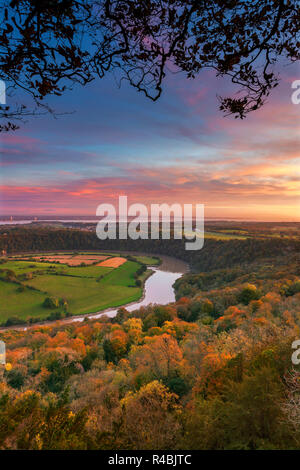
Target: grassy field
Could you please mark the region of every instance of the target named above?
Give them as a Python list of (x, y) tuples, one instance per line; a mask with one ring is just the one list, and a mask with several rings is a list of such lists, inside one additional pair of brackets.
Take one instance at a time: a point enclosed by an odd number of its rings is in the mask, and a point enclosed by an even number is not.
[(154, 258), (149, 256), (134, 256), (135, 259), (141, 263), (148, 265), (155, 266), (159, 265), (160, 264), (160, 260), (158, 258)]
[(38, 271), (48, 272), (52, 272), (69, 275), (83, 277), (98, 277), (111, 271), (112, 268), (94, 265), (82, 267), (81, 266), (75, 267), (70, 267), (65, 264), (44, 263), (40, 262), (16, 261), (10, 261), (4, 264), (2, 268), (13, 270), (17, 276), (31, 272), (34, 273)]
[[(110, 279), (104, 278), (98, 282), (95, 278), (43, 275), (27, 282), (27, 284), (41, 290), (45, 290), (51, 296), (67, 299), (70, 313), (73, 314), (90, 313), (110, 307), (117, 306), (137, 299), (141, 296), (142, 288), (134, 287), (134, 279), (131, 275), (132, 270), (136, 271), (135, 263), (128, 262), (117, 268), (115, 273), (109, 273), (108, 278), (111, 274), (115, 275)], [(116, 272), (123, 266), (127, 268), (120, 273)]]
[(48, 271), (46, 270), (50, 269), (54, 269), (58, 268), (58, 266), (54, 264), (50, 263), (41, 263), (29, 261), (9, 261), (4, 264), (0, 266), (1, 269), (9, 269), (14, 271), (16, 275), (19, 275), (38, 270)]
[(45, 309), (42, 310), (42, 304), (45, 298), (45, 295), (36, 291), (27, 289), (23, 292), (17, 292), (18, 285), (0, 280), (0, 324), (4, 324), (7, 319), (17, 315), (22, 320), (32, 317), (38, 317), (42, 315), (42, 313), (46, 316), (50, 313)]
[(241, 234), (217, 232), (209, 231), (205, 231), (205, 238), (210, 239), (223, 240), (242, 239), (244, 240), (250, 237), (242, 235)]
[[(240, 239), (244, 240), (250, 237), (241, 234), (233, 233), (228, 233), (213, 231), (206, 231), (206, 229), (204, 233), (204, 237), (205, 239), (226, 240)], [(195, 233), (196, 232), (190, 232), (186, 231), (186, 235), (195, 235)], [(196, 234), (199, 238), (202, 235), (198, 232)]]
[(218, 229), (218, 234), (219, 232), (223, 233), (234, 234), (243, 235), (247, 235), (250, 233), (246, 230), (236, 229), (220, 229), (219, 231)]
[[(137, 257), (138, 262), (128, 260), (119, 267), (114, 268), (92, 265), (71, 267), (61, 264), (41, 262), (9, 260), (0, 266), (2, 270), (0, 274), (0, 324), (4, 324), (10, 317), (17, 317), (21, 320), (35, 319), (34, 321), (48, 319), (51, 314), (58, 314), (62, 316), (91, 313), (111, 307), (119, 306), (140, 299), (144, 288), (136, 285), (136, 272), (141, 267), (140, 263), (149, 264), (157, 264), (159, 260), (146, 256)], [(60, 300), (60, 305), (56, 307), (46, 307), (42, 304), (48, 296)], [(7, 282), (7, 269), (14, 278)], [(138, 277), (143, 281), (145, 277), (145, 272)], [(63, 305), (62, 299), (66, 300), (67, 304)]]

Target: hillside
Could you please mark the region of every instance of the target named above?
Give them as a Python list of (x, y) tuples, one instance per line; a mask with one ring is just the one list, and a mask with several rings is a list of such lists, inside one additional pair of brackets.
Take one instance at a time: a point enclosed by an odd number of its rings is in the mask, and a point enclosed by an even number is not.
[[(299, 447), (299, 424), (300, 368), (292, 363), (292, 342), (300, 337), (300, 266), (293, 246), (286, 246), (286, 255), (268, 253), (265, 243), (257, 260), (250, 262), (250, 251), (244, 250), (246, 260), (227, 267), (222, 266), (237, 249), (237, 240), (228, 241), (226, 254), (211, 252), (213, 270), (199, 270), (184, 276), (175, 283), (177, 302), (166, 306), (148, 306), (131, 313), (120, 307), (116, 317), (43, 327), (36, 327), (27, 331), (3, 331), (0, 336), (7, 346), (7, 364), (0, 386), (0, 448), (19, 449), (294, 449)], [(216, 269), (217, 259), (223, 269)]]

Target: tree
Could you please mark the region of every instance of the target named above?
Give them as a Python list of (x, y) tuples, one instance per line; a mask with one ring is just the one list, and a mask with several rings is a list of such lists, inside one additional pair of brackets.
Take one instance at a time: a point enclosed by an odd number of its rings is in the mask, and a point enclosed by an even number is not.
[(197, 394), (186, 409), (185, 418), (185, 434), (183, 448), (207, 450), (207, 449), (230, 450), (240, 449), (247, 450), (278, 449), (294, 448), (295, 444), (294, 436), (290, 429), (283, 420), (283, 413), (280, 407), (283, 394), (283, 387), (279, 375), (270, 367), (263, 367), (245, 376), (242, 382), (223, 378), (221, 384), (223, 391), (216, 396), (205, 399)]
[(13, 399), (7, 395), (0, 396), (0, 445), (1, 449), (36, 450), (87, 449), (87, 433), (85, 427), (87, 419), (87, 414), (85, 410), (81, 410), (77, 413), (73, 413), (68, 406), (64, 395), (60, 400), (52, 396), (47, 402), (43, 402), (40, 393), (33, 392), (31, 389), (20, 393)]
[(112, 362), (117, 363), (120, 359), (126, 355), (128, 348), (128, 335), (121, 329), (116, 329), (110, 333), (103, 343), (104, 357), (107, 362)]
[(165, 334), (152, 338), (148, 343), (138, 347), (132, 351), (129, 357), (132, 365), (140, 372), (145, 372), (156, 379), (166, 381), (181, 375), (184, 376), (189, 373), (187, 365), (183, 358), (183, 354), (176, 340), (171, 336), (167, 334)]
[(285, 381), (287, 385), (287, 389), (288, 391), (286, 399), (282, 402), (282, 409), (288, 421), (292, 426), (295, 430), (297, 434), (299, 434), (300, 422), (300, 374), (297, 370), (293, 369), (285, 376)]
[(58, 308), (59, 306), (59, 299), (54, 297), (46, 297), (43, 303), (43, 306), (46, 308)]
[(126, 434), (130, 445), (135, 449), (172, 449), (178, 437), (180, 430), (178, 415), (180, 411), (180, 407), (177, 403), (177, 395), (171, 392), (163, 385), (157, 381), (153, 381), (144, 386), (136, 393), (129, 392), (121, 402), (124, 409), (124, 425)]
[(299, 7), (296, 0), (254, 0), (250, 1), (234, 0), (163, 0), (159, 2), (152, 0), (46, 0), (3, 0), (0, 12), (1, 23), (0, 32), (1, 49), (0, 68), (0, 79), (6, 83), (8, 94), (12, 95), (16, 90), (28, 93), (33, 99), (36, 109), (28, 109), (23, 103), (2, 108), (1, 115), (3, 121), (0, 131), (17, 129), (15, 120), (38, 112), (51, 111), (44, 99), (51, 94), (59, 95), (76, 84), (85, 85), (97, 77), (102, 79), (109, 71), (114, 71), (121, 82), (124, 78), (133, 86), (154, 101), (160, 97), (167, 67), (184, 73), (189, 78), (194, 78), (205, 68), (213, 69), (218, 76), (227, 76), (243, 91), (239, 98), (220, 98), (220, 110), (243, 119), (248, 112), (258, 109), (278, 82), (274, 67), (281, 57), (287, 58), (289, 62), (299, 59), (297, 32), (299, 28)]
[(238, 296), (238, 301), (246, 305), (248, 305), (250, 301), (257, 300), (259, 299), (260, 295), (260, 294), (255, 285), (251, 284), (247, 284), (241, 291)]
[(21, 389), (21, 388), (24, 384), (24, 377), (21, 371), (17, 369), (11, 369), (7, 374), (7, 383), (12, 387), (16, 389)]
[(116, 316), (112, 318), (112, 323), (116, 323), (121, 324), (126, 320), (127, 320), (130, 314), (124, 307), (120, 307), (117, 312)]

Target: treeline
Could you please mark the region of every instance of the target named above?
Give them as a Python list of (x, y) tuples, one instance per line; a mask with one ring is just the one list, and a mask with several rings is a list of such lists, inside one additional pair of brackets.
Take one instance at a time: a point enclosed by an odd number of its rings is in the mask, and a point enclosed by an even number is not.
[(300, 246), (299, 241), (276, 238), (272, 239), (251, 239), (241, 240), (237, 239), (225, 241), (221, 240), (206, 239), (203, 248), (198, 251), (189, 251), (185, 250), (184, 240), (130, 240), (99, 240), (95, 233), (80, 230), (68, 229), (34, 228), (22, 228), (10, 229), (0, 234), (0, 250), (7, 250), (8, 254), (23, 252), (38, 252), (56, 250), (99, 250), (136, 251), (174, 256), (189, 263), (193, 271), (211, 271), (217, 269), (231, 267), (237, 265), (242, 265), (266, 258), (283, 257), (292, 255), (299, 256)]

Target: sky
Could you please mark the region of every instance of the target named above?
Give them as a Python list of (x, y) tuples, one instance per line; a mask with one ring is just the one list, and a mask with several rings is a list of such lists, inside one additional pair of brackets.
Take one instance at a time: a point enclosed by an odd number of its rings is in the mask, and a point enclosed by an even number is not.
[(62, 96), (48, 101), (59, 115), (56, 119), (49, 115), (31, 118), (16, 132), (0, 134), (1, 170), (0, 215), (41, 216), (83, 215), (95, 217), (98, 204), (108, 202), (117, 205), (119, 195), (128, 195), (128, 203), (180, 203), (205, 204), (205, 217), (277, 221), (300, 221), (300, 106), (291, 102), (291, 83), (300, 77), (300, 71), (295, 64), (281, 69), (281, 85), (273, 92), (265, 106), (242, 120), (226, 117), (219, 111), (217, 95), (225, 95), (233, 91), (227, 81), (216, 77), (212, 71), (205, 71), (195, 79), (187, 80), (183, 74), (167, 74), (161, 99), (154, 103), (124, 82), (120, 89), (112, 74), (83, 88), (78, 87)]

